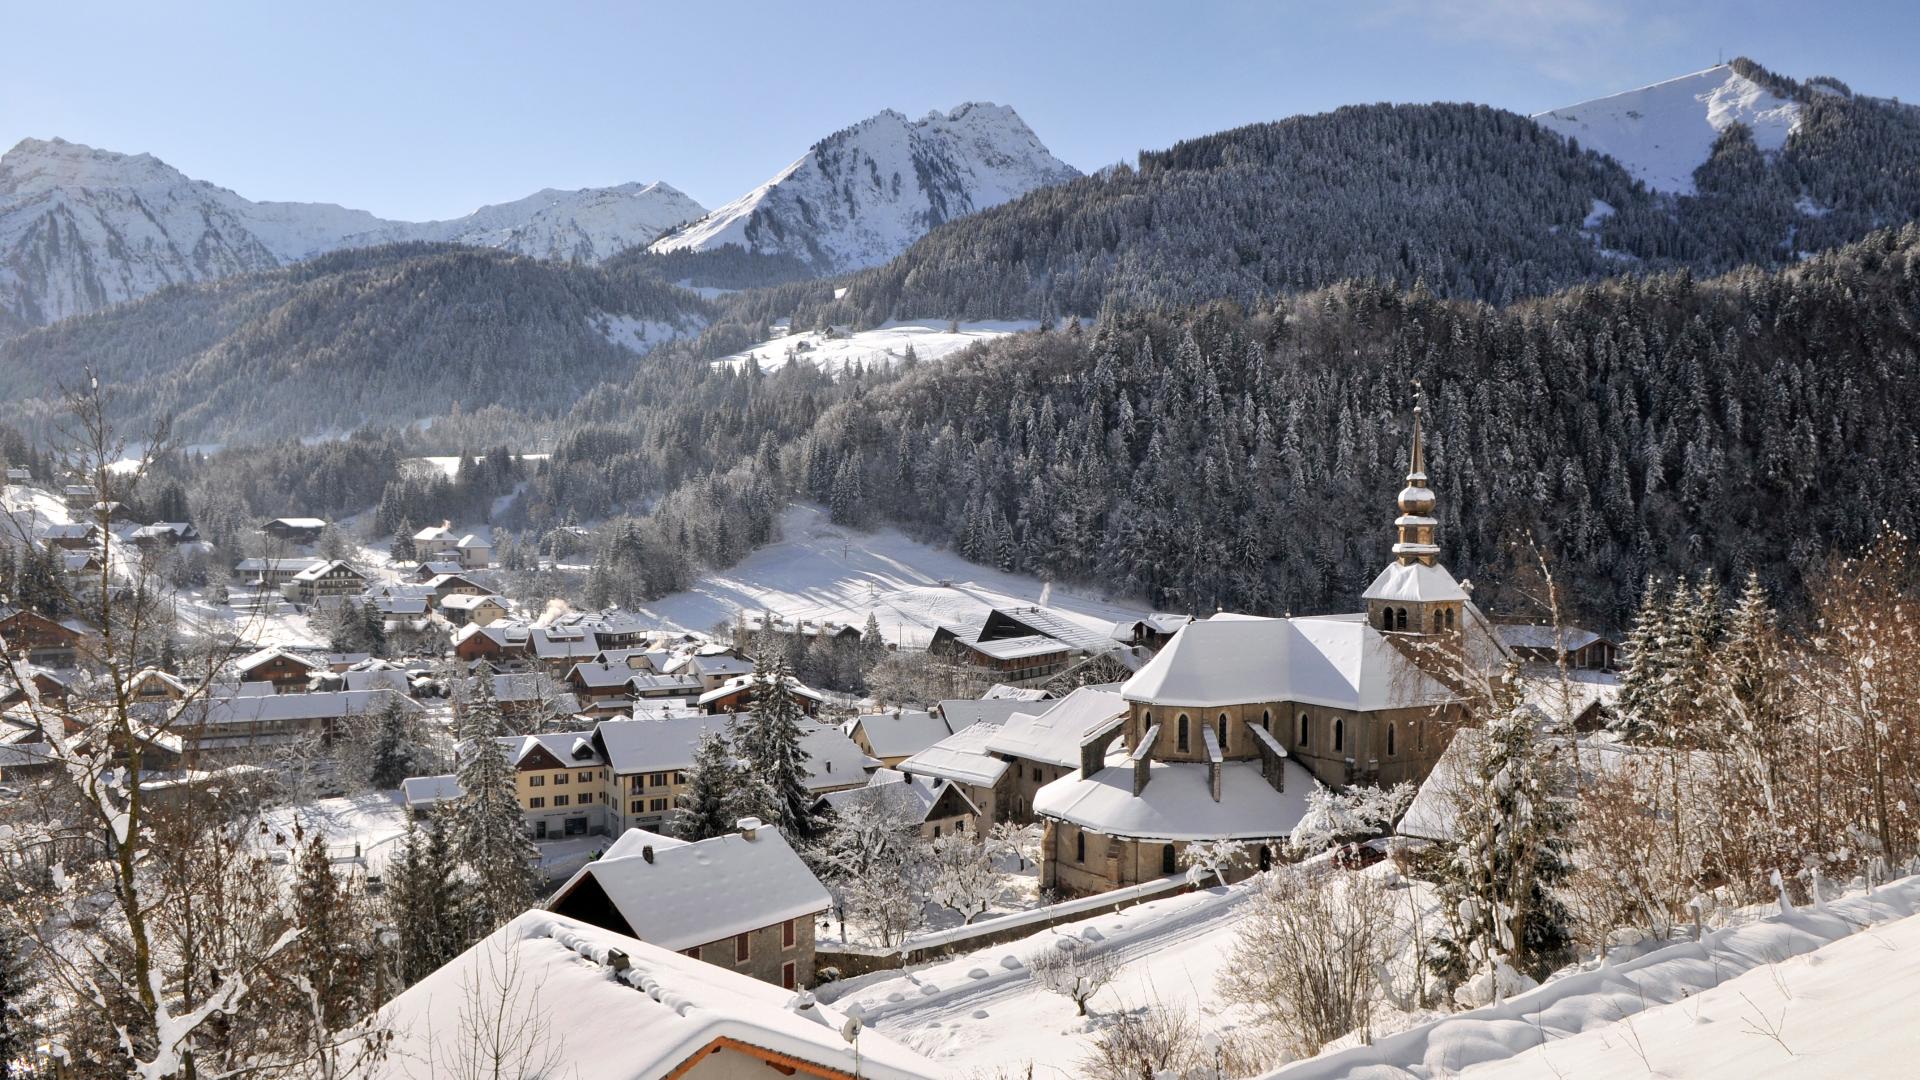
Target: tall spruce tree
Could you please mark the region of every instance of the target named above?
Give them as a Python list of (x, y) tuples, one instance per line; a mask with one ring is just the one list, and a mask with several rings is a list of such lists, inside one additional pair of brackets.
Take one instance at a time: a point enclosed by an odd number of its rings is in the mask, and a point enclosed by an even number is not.
[(765, 811), (786, 835), (802, 840), (813, 838), (820, 828), (814, 809), (815, 797), (807, 786), (809, 754), (802, 741), (807, 717), (792, 693), (796, 682), (784, 660), (776, 659), (753, 682), (753, 709), (750, 719), (742, 727), (735, 744), (750, 776), (765, 787)]
[(317, 832), (303, 845), (293, 884), (292, 901), (294, 919), (302, 931), (299, 943), (301, 971), (310, 986), (324, 1031), (337, 1031), (355, 1018), (364, 987), (362, 980), (369, 955), (360, 936), (360, 921), (345, 885), (335, 873), (324, 837)]
[(423, 830), (410, 822), (387, 895), (388, 918), (395, 930), (395, 966), (403, 985), (411, 985), (452, 959), (470, 943), (465, 893), (450, 839), (452, 823), (446, 810), (433, 813)]
[(485, 677), (478, 680), (483, 688), (469, 706), (456, 771), (462, 792), (453, 804), (456, 857), (469, 876), (468, 910), (474, 937), (486, 935), (532, 905), (536, 895), (538, 850), (527, 834), (517, 796), (517, 777), (500, 741), (501, 714)]
[(688, 787), (675, 830), (681, 838), (696, 841), (724, 835), (734, 830), (741, 808), (744, 776), (732, 749), (722, 735), (711, 731), (702, 735), (696, 746), (692, 767), (688, 772)]
[(1448, 926), (1438, 939), (1438, 969), (1456, 983), (1489, 975), (1488, 994), (1507, 993), (1498, 973), (1503, 965), (1535, 979), (1543, 978), (1567, 956), (1571, 943), (1571, 916), (1552, 890), (1572, 872), (1568, 856), (1572, 815), (1558, 790), (1560, 765), (1534, 729), (1533, 715), (1508, 685), (1496, 689), (1492, 717), (1477, 731), (1463, 731), (1456, 738), (1469, 740), (1448, 751), (1458, 774), (1452, 789), (1457, 841), (1444, 849), (1436, 870)]
[(381, 706), (374, 716), (373, 742), (370, 753), (368, 781), (372, 786), (383, 789), (397, 788), (411, 772), (418, 747), (419, 733), (401, 699), (396, 694)]

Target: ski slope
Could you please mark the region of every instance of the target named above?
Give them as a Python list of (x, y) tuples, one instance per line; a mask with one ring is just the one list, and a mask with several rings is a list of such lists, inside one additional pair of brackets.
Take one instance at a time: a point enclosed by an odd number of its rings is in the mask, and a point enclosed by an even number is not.
[(988, 321), (951, 324), (943, 320), (892, 321), (874, 329), (850, 333), (841, 328), (832, 335), (817, 331), (787, 334), (715, 361), (715, 366), (743, 367), (750, 358), (765, 372), (795, 361), (810, 363), (822, 370), (837, 373), (857, 362), (867, 367), (897, 363), (911, 349), (916, 358), (923, 361), (939, 359), (986, 340), (1038, 328), (1038, 321)]
[(1778, 96), (1725, 65), (1629, 91), (1536, 114), (1534, 121), (1576, 141), (1583, 147), (1614, 157), (1635, 177), (1654, 190), (1685, 195), (1695, 193), (1693, 173), (1708, 157), (1721, 132), (1736, 122), (1748, 126), (1756, 146), (1766, 153), (1780, 150), (1800, 121), (1801, 105)]
[[(781, 518), (782, 539), (757, 550), (734, 567), (705, 574), (689, 588), (635, 609), (665, 628), (704, 632), (742, 612), (757, 615), (768, 610), (781, 619), (823, 621), (861, 627), (871, 612), (887, 640), (908, 647), (924, 646), (938, 626), (975, 623), (994, 607), (1036, 604), (1044, 585), (1030, 576), (1000, 572), (966, 561), (951, 551), (918, 542), (889, 527), (868, 533), (831, 524), (826, 512), (815, 505), (795, 504)], [(1148, 609), (1135, 599), (1054, 586), (1046, 606), (1105, 634), (1115, 621), (1142, 616)]]

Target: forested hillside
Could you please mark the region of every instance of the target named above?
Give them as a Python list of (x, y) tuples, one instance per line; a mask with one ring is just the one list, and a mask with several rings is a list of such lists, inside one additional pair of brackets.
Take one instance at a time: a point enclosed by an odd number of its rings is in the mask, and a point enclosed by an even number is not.
[(1356, 106), (1213, 134), (1140, 156), (1138, 163), (1049, 188), (934, 231), (894, 262), (851, 278), (840, 301), (824, 286), (799, 284), (738, 300), (742, 319), (794, 314), (805, 326), (825, 321), (867, 324), (893, 317), (1038, 317), (1229, 298), (1244, 302), (1359, 277), (1428, 288), (1438, 296), (1500, 303), (1623, 272), (1651, 272), (1683, 266), (1713, 274), (1751, 263), (1771, 266), (1920, 216), (1920, 113), (1906, 106), (1854, 95), (1830, 79), (1797, 84), (1743, 60), (1738, 69), (1804, 104), (1801, 123), (1780, 154), (1763, 158), (1740, 126), (1729, 127), (1689, 198), (1651, 193), (1618, 166), (1513, 113), (1469, 104)]
[[(1911, 420), (1920, 403), (1915, 311), (1920, 310), (1920, 228), (1905, 226), (1783, 272), (1744, 271), (1702, 284), (1685, 272), (1593, 285), (1500, 309), (1364, 284), (1346, 284), (1246, 314), (1224, 302), (1176, 314), (1122, 314), (1088, 330), (1017, 335), (930, 366), (828, 409), (793, 459), (791, 482), (847, 520), (893, 519), (988, 563), (1144, 591), (1156, 605), (1187, 612), (1348, 610), (1389, 554), (1394, 494), (1403, 482), (1414, 380), (1422, 382), (1430, 419), (1428, 455), (1447, 562), (1462, 578), (1517, 582), (1515, 542), (1535, 536), (1582, 617), (1621, 624), (1649, 574), (1756, 572), (1788, 599), (1829, 552), (1857, 550), (1886, 522), (1910, 531), (1920, 522), (1905, 465), (1920, 458)], [(1525, 598), (1487, 591), (1482, 603), (1517, 607)]]
[(89, 367), (110, 387), (129, 421), (171, 415), (178, 435), (187, 441), (344, 433), (368, 425), (402, 425), (499, 403), (535, 417), (564, 410), (594, 385), (632, 372), (642, 351), (666, 339), (698, 332), (711, 316), (711, 304), (636, 268), (564, 265), (483, 249), (415, 244), (330, 254), (290, 268), (168, 290), (90, 317), (62, 322), (0, 344), (0, 393), (6, 419), (33, 432), (59, 412), (58, 389)]

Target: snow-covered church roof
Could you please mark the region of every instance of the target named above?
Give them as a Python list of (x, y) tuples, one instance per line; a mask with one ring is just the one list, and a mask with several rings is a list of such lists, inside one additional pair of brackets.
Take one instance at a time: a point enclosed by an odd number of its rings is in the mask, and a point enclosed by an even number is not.
[(1154, 762), (1149, 767), (1149, 783), (1137, 797), (1133, 792), (1133, 766), (1111, 766), (1085, 778), (1074, 772), (1042, 787), (1033, 798), (1033, 812), (1109, 836), (1168, 841), (1277, 838), (1287, 836), (1305, 813), (1314, 778), (1290, 759), (1283, 762), (1286, 792), (1276, 791), (1263, 776), (1258, 762), (1228, 761), (1221, 765), (1222, 798), (1213, 800), (1206, 764)]
[(1130, 701), (1169, 706), (1209, 707), (1284, 701), (1363, 711), (1444, 704), (1454, 697), (1443, 684), (1421, 670), (1359, 614), (1280, 619), (1219, 615), (1184, 626), (1158, 654), (1122, 686), (1121, 696)]
[(1034, 714), (1019, 713), (1009, 718), (988, 740), (987, 749), (997, 754), (1064, 767), (1079, 768), (1081, 744), (1098, 729), (1114, 722), (1127, 712), (1127, 702), (1119, 693), (1082, 686), (1057, 702), (1041, 703), (1052, 706)]
[(1465, 601), (1469, 595), (1442, 564), (1427, 565), (1419, 562), (1403, 564), (1394, 561), (1381, 571), (1363, 595), (1363, 599), (1402, 602)]

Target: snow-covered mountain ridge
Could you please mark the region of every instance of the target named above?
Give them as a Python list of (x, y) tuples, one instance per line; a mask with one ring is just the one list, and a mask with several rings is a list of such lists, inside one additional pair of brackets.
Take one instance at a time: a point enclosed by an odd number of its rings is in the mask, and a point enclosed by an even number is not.
[(1615, 159), (1653, 190), (1688, 195), (1695, 193), (1693, 172), (1707, 160), (1719, 135), (1736, 122), (1748, 126), (1758, 150), (1778, 152), (1801, 121), (1802, 107), (1743, 75), (1728, 63), (1678, 78), (1533, 115), (1535, 122)]
[(396, 222), (332, 204), (253, 201), (205, 181), (192, 179), (150, 154), (128, 155), (59, 140), (25, 139), (0, 158), (0, 330), (47, 323), (149, 294), (168, 285), (214, 280), (238, 273), (271, 268), (342, 248), (410, 240), (448, 242), (499, 248), (527, 256), (595, 262), (653, 239), (668, 229), (705, 213), (700, 204), (664, 183), (634, 184), (569, 191), (547, 190), (446, 222)]
[(945, 221), (1007, 202), (1037, 188), (1073, 179), (1079, 172), (1054, 157), (1012, 108), (986, 103), (966, 103), (946, 113), (932, 112), (917, 122), (889, 109), (822, 140), (775, 177), (725, 206), (651, 245), (652, 251), (713, 250), (731, 244), (759, 254), (787, 254), (801, 259), (825, 273), (876, 266), (899, 254), (929, 230)]

